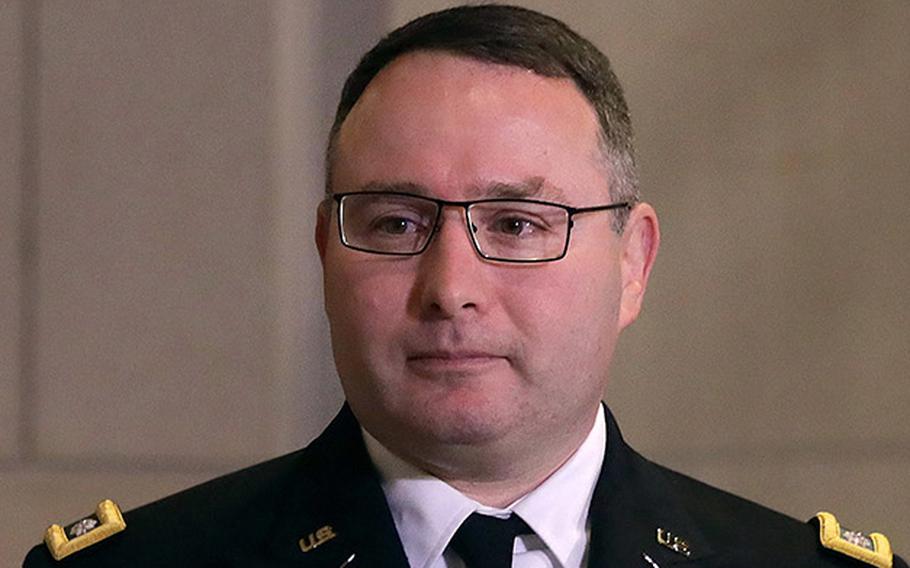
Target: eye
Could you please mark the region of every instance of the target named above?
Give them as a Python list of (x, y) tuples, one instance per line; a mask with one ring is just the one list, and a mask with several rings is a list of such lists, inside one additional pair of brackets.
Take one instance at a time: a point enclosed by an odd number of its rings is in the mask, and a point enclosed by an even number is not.
[(502, 234), (514, 236), (525, 236), (538, 230), (539, 226), (529, 219), (515, 216), (504, 217), (498, 218), (490, 227), (495, 231)]
[(552, 227), (544, 217), (529, 212), (519, 211), (501, 211), (485, 222), (487, 229), (494, 235), (506, 238), (518, 238), (523, 239), (543, 237), (552, 232)]
[(418, 232), (421, 228), (421, 222), (417, 220), (402, 216), (386, 215), (388, 216), (379, 217), (373, 220), (370, 225), (370, 231), (375, 233), (387, 235), (403, 235)]

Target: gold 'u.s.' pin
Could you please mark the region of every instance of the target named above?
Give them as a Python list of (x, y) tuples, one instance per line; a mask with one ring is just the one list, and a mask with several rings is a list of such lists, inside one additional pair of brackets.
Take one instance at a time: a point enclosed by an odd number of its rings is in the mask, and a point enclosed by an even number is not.
[(673, 551), (688, 557), (692, 554), (688, 544), (685, 540), (662, 528), (657, 528), (657, 542)]
[(299, 539), (298, 543), (302, 552), (306, 553), (309, 552), (337, 536), (332, 527), (328, 525), (326, 525), (307, 535)]

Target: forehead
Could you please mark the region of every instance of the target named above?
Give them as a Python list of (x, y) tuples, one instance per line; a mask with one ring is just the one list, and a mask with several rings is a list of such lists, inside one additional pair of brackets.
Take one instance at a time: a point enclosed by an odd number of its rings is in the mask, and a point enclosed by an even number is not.
[(470, 190), (500, 183), (517, 183), (532, 179), (543, 179), (545, 184), (580, 199), (601, 189), (598, 197), (605, 196), (608, 178), (598, 141), (599, 125), (592, 107), (570, 79), (544, 77), (518, 67), (492, 64), (439, 52), (415, 52), (396, 59), (374, 78), (342, 125), (336, 143), (333, 186), (336, 191), (352, 191), (367, 185), (411, 183), (429, 188), (435, 194), (464, 197)]

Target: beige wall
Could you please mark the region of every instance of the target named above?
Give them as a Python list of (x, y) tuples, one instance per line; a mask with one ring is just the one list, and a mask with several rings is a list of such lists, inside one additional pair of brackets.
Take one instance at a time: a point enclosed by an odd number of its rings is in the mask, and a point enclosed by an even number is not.
[[(219, 473), (300, 445), (317, 432), (340, 403), (325, 336), (318, 265), (310, 243), (312, 208), (321, 191), (322, 145), (342, 79), (362, 51), (386, 29), (443, 2), (202, 2), (144, 3), (0, 1), (0, 406), (0, 508), (21, 513), (0, 532), (0, 564), (14, 564), (50, 521), (70, 521), (107, 496), (131, 507)], [(910, 184), (910, 7), (903, 3), (778, 2), (524, 2), (563, 18), (608, 51), (626, 87), (636, 122), (644, 191), (662, 215), (664, 243), (644, 316), (624, 339), (607, 397), (632, 441), (650, 456), (802, 518), (828, 508), (858, 528), (885, 530), (905, 554), (910, 545), (906, 511), (910, 510), (910, 422), (902, 418), (910, 404), (910, 292), (910, 233), (905, 226)]]
[(20, 420), (19, 403), (24, 397), (19, 376), (20, 362), (19, 357), (21, 326), (19, 318), (21, 299), (19, 293), (24, 271), (20, 263), (20, 250), (26, 249), (20, 224), (21, 196), (20, 187), (24, 178), (21, 166), (21, 159), (23, 142), (21, 138), (23, 107), (21, 94), (23, 90), (22, 62), (24, 47), (20, 31), (22, 16), (18, 4), (0, 7), (0, 98), (0, 200), (0, 460), (16, 459)]

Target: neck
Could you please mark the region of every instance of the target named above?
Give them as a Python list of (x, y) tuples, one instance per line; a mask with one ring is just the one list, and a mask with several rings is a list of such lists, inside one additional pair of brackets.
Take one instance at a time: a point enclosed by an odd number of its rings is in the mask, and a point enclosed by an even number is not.
[(436, 475), (444, 481), (468, 497), (486, 506), (503, 509), (514, 503), (531, 492), (547, 479), (565, 463), (575, 451), (566, 454), (561, 461), (550, 467), (523, 471), (519, 474), (500, 479), (492, 478), (481, 479), (461, 476), (447, 478), (445, 472)]
[(486, 506), (497, 508), (507, 507), (532, 491), (545, 481), (571, 458), (583, 443), (591, 431), (597, 415), (596, 410), (589, 418), (577, 421), (578, 427), (545, 441), (537, 438), (524, 445), (493, 444), (482, 447), (463, 445), (438, 448), (431, 452), (425, 451), (416, 452), (417, 448), (401, 448), (383, 444), (386, 449), (412, 465), (437, 477), (470, 498)]

